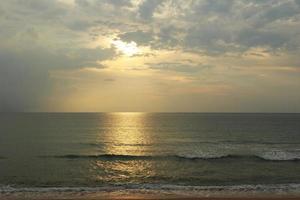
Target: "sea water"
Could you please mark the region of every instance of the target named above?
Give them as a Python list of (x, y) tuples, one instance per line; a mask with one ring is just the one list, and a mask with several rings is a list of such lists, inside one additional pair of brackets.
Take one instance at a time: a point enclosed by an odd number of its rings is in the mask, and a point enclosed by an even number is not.
[(18, 192), (39, 192), (43, 191), (58, 192), (66, 191), (79, 192), (153, 190), (159, 192), (170, 192), (175, 191), (209, 193), (221, 192), (228, 193), (258, 192), (281, 193), (300, 193), (300, 114), (210, 113), (1, 113), (0, 118), (0, 193), (4, 194)]

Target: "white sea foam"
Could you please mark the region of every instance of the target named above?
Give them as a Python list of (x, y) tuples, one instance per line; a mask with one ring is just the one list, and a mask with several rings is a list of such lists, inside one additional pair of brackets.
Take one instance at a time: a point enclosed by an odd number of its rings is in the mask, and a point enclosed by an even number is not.
[(189, 159), (193, 160), (198, 159), (208, 160), (213, 159), (259, 159), (267, 161), (300, 161), (300, 151), (296, 150), (291, 151), (273, 150), (272, 151), (268, 151), (255, 154), (237, 154), (231, 153), (233, 154), (219, 153), (221, 152), (215, 153), (208, 152), (204, 153), (189, 153), (169, 154), (163, 155), (165, 154), (157, 155), (150, 154), (148, 155), (142, 155), (120, 154), (105, 154), (91, 155), (71, 154), (65, 155), (43, 156), (39, 156), (39, 158), (46, 158), (50, 157), (66, 159), (126, 159), (130, 160), (135, 159), (170, 159), (174, 158)]
[(295, 151), (297, 150), (291, 151), (285, 151), (280, 150), (276, 150), (272, 151), (265, 152), (261, 155), (259, 156), (267, 160), (281, 161), (296, 160), (300, 160), (300, 151)]
[(22, 187), (0, 186), (0, 197), (30, 197), (34, 198), (45, 197), (73, 197), (79, 196), (94, 197), (96, 196), (101, 197), (115, 195), (163, 195), (186, 196), (197, 196), (201, 197), (208, 196), (246, 196), (281, 195), (285, 195), (300, 196), (300, 184), (294, 184), (289, 184), (253, 185), (243, 185), (221, 186), (188, 186), (174, 185), (152, 184), (135, 184), (101, 187)]

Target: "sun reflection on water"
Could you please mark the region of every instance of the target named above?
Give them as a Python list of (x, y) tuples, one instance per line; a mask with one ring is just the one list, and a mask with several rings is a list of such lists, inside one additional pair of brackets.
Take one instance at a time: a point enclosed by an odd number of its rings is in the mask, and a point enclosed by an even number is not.
[[(110, 113), (105, 116), (105, 127), (104, 135), (99, 135), (98, 142), (101, 140), (105, 142), (103, 150), (105, 154), (114, 155), (133, 155), (138, 156), (147, 155), (153, 151), (149, 148), (152, 148), (153, 139), (147, 131), (147, 124), (149, 127), (149, 118), (147, 113), (135, 113), (131, 112), (129, 113)], [(93, 171), (93, 179), (97, 182), (106, 181), (117, 183), (121, 182), (134, 183), (140, 177), (146, 178), (155, 176), (156, 172), (153, 162), (147, 160), (131, 159), (127, 160), (120, 157), (120, 159), (116, 159), (108, 157), (106, 160), (98, 160), (92, 161), (90, 170)]]
[[(157, 174), (156, 173), (153, 163), (148, 161), (138, 160), (132, 160), (128, 161), (122, 160), (118, 160), (120, 161), (105, 161), (107, 162), (99, 161), (94, 161), (92, 165), (93, 165), (93, 170), (99, 172), (97, 173), (93, 173), (96, 175), (92, 178), (97, 181), (102, 181), (114, 183), (119, 182), (133, 183), (141, 178), (148, 178), (153, 177)], [(101, 171), (98, 170), (101, 169)]]
[(152, 141), (151, 137), (147, 133), (146, 129), (147, 123), (147, 113), (125, 112), (127, 113), (110, 113), (108, 118), (109, 120), (109, 124), (110, 128), (105, 131), (104, 138), (106, 142), (104, 150), (107, 154), (126, 155), (145, 155), (149, 146)]

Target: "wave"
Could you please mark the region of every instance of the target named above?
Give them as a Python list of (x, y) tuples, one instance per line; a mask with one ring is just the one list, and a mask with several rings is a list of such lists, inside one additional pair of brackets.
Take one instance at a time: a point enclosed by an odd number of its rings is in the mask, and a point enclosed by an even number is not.
[(268, 145), (296, 145), (300, 144), (300, 142), (296, 142), (288, 141), (290, 142), (280, 141), (266, 141), (244, 140), (239, 141), (233, 140), (225, 140), (223, 141), (217, 142), (213, 142), (211, 143), (216, 143), (220, 144), (224, 143), (227, 144), (225, 143), (232, 144), (251, 144)]
[(82, 195), (93, 194), (97, 194), (97, 193), (101, 196), (106, 193), (129, 195), (132, 194), (149, 194), (168, 195), (172, 194), (177, 195), (194, 195), (201, 196), (232, 195), (230, 196), (239, 195), (251, 195), (255, 194), (259, 195), (264, 194), (276, 195), (280, 194), (282, 195), (287, 194), (300, 195), (300, 184), (294, 183), (288, 183), (286, 184), (268, 184), (246, 185), (233, 185), (211, 186), (197, 186), (181, 185), (159, 184), (127, 184), (113, 185), (93, 187), (14, 187), (7, 185), (0, 186), (0, 198), (2, 194), (7, 195), (12, 195), (15, 197), (19, 195), (22, 197), (26, 194), (27, 196), (33, 193), (36, 198), (38, 195), (46, 195), (48, 194), (53, 196), (58, 195), (64, 198), (67, 193), (69, 198), (71, 194), (76, 196), (79, 195), (82, 197)]
[(300, 159), (300, 151), (283, 151), (276, 150), (272, 151), (264, 152), (260, 157), (266, 160), (281, 161), (299, 161)]
[(299, 153), (293, 153), (277, 151), (273, 151), (271, 152), (267, 152), (261, 155), (224, 155), (205, 156), (201, 155), (202, 156), (190, 154), (178, 155), (137, 155), (107, 154), (91, 155), (69, 154), (65, 155), (43, 156), (39, 157), (45, 158), (50, 157), (54, 158), (71, 159), (90, 159), (123, 160), (147, 160), (170, 159), (178, 159), (194, 161), (199, 160), (235, 160), (248, 159), (264, 161), (271, 161), (275, 162), (282, 161), (291, 161), (295, 162), (300, 161), (300, 157)]

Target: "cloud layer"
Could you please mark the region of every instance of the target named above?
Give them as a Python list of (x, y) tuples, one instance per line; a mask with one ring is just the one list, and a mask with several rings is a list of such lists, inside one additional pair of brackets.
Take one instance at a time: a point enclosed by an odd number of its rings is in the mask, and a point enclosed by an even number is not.
[[(111, 0), (12, 0), (0, 2), (0, 111), (174, 111), (287, 112), (300, 112), (300, 62), (298, 58), (300, 54), (300, 4), (298, 0), (251, 0), (247, 1), (237, 0)], [(136, 44), (138, 50), (131, 51), (129, 44)], [(116, 46), (116, 42), (124, 45)]]

